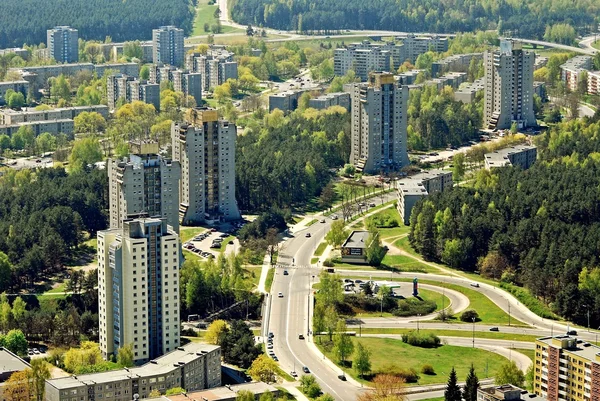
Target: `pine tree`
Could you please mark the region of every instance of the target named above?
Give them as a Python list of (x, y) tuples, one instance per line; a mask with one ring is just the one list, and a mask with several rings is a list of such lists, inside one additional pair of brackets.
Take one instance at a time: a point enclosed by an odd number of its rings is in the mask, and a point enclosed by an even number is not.
[(459, 385), (458, 387), (456, 371), (453, 367), (450, 373), (447, 385), (444, 396), (445, 401), (462, 401), (461, 391)]
[(466, 381), (462, 394), (465, 401), (477, 401), (477, 390), (479, 387), (479, 383), (478, 378), (475, 372), (473, 364), (472, 364), (469, 372), (467, 376)]

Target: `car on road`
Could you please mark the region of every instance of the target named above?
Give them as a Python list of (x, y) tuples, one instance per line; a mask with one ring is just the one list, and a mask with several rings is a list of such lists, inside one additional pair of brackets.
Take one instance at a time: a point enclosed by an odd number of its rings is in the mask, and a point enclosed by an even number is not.
[(267, 345), (267, 349), (273, 349), (273, 345), (274, 344), (270, 343)]
[(284, 270), (283, 273), (283, 275), (289, 275), (288, 271), (286, 270)]
[(474, 282), (470, 284), (472, 287), (476, 287), (476, 288), (480, 287), (479, 283)]
[(336, 215), (332, 215), (331, 218), (333, 220), (337, 220), (338, 218), (338, 216)]
[(272, 358), (274, 361), (278, 362), (279, 360), (277, 356), (273, 355)]
[(499, 328), (497, 327), (492, 327), (488, 330), (498, 332), (499, 330)]
[(290, 374), (292, 377), (297, 378), (298, 376), (298, 375), (295, 371), (291, 371)]
[(369, 207), (374, 207), (377, 205), (375, 203), (371, 203), (370, 202)]
[(308, 231), (305, 235), (306, 238), (310, 238), (311, 237), (311, 233), (309, 232)]
[(304, 340), (306, 338), (302, 335), (304, 334), (299, 334), (298, 337), (300, 340)]
[(303, 366), (302, 371), (303, 369), (303, 372), (307, 374), (311, 372), (310, 371), (308, 367), (307, 366)]
[(273, 332), (269, 332), (268, 335), (269, 338), (274, 338), (274, 333)]
[(577, 335), (577, 331), (575, 330), (569, 330), (568, 332), (567, 330), (567, 335)]
[(226, 233), (223, 233), (219, 235), (219, 237), (224, 238), (228, 237), (230, 235)]
[(325, 219), (321, 219), (320, 222), (321, 223), (325, 223)]
[(340, 379), (342, 381), (346, 381), (346, 379), (345, 375), (338, 375), (338, 379)]
[(279, 292), (278, 295), (279, 298), (283, 298), (284, 296), (282, 292)]

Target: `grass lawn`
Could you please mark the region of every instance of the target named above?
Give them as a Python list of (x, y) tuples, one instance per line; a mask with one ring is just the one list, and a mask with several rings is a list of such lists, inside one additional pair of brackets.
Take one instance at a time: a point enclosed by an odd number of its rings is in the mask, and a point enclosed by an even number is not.
[(258, 287), (258, 283), (259, 283), (262, 266), (252, 265), (247, 265), (243, 267), (243, 268), (245, 272), (244, 276), (250, 277), (252, 283), (255, 288)]
[[(473, 348), (444, 345), (437, 348), (422, 348), (409, 345), (404, 343), (400, 340), (383, 338), (362, 338), (353, 338), (354, 343), (359, 342), (371, 351), (371, 363), (373, 373), (377, 372), (396, 362), (396, 366), (403, 368), (413, 368), (420, 374), (419, 382), (411, 385), (427, 385), (445, 383), (452, 367), (456, 370), (459, 381), (464, 380), (472, 363), (480, 379), (491, 376), (489, 371), (486, 376), (486, 366), (500, 366), (506, 360), (501, 356), (488, 351)], [(427, 375), (420, 373), (422, 366), (426, 363), (432, 365), (435, 371), (435, 375)], [(330, 349), (326, 349), (317, 342), (317, 344), (329, 359), (336, 361)], [(344, 370), (358, 380), (368, 384), (369, 382), (359, 379), (353, 369), (345, 367)]]
[(181, 243), (184, 243), (188, 241), (197, 235), (206, 231), (207, 231), (207, 228), (203, 227), (180, 227), (180, 237)]
[[(229, 241), (233, 241), (235, 238), (236, 237), (231, 235), (229, 236), (224, 238), (221, 244), (221, 247), (217, 249), (216, 248), (214, 249), (219, 251), (217, 252), (224, 252), (229, 245), (228, 245)], [(233, 246), (232, 244), (231, 246)]]
[(327, 243), (325, 242), (321, 242), (315, 251), (314, 256), (321, 256), (326, 248), (327, 247)]
[(268, 271), (268, 272), (265, 283), (265, 290), (268, 292), (270, 292), (271, 288), (274, 278), (275, 272), (275, 268), (270, 268)]
[[(440, 293), (434, 291), (426, 290), (420, 290), (420, 295), (423, 300), (430, 300), (436, 303), (436, 311), (440, 310), (444, 307), (448, 306), (450, 301), (447, 297)], [(356, 311), (355, 317), (377, 317), (381, 316), (386, 317), (394, 317), (393, 313), (385, 312), (382, 314), (377, 311), (368, 312), (362, 311)]]
[(312, 264), (316, 264), (318, 262), (319, 258), (317, 257), (312, 257), (310, 263)]
[(533, 361), (535, 360), (535, 350), (531, 349), (524, 349), (514, 348), (512, 349), (528, 357)]
[(391, 267), (394, 271), (411, 272), (420, 272), (424, 273), (445, 274), (444, 272), (436, 268), (418, 261), (414, 260), (414, 259), (404, 255), (386, 255), (383, 260), (381, 264)]
[(51, 289), (44, 294), (51, 294), (65, 292), (66, 290), (66, 280), (65, 280), (56, 287)]
[(408, 236), (396, 240), (393, 245), (400, 249), (401, 249), (410, 254), (419, 257), (421, 256), (414, 250), (410, 244), (408, 237)]
[[(206, 35), (212, 33), (204, 31), (204, 24), (207, 23), (210, 25), (216, 24), (217, 20), (214, 16), (215, 10), (219, 7), (216, 5), (208, 5), (208, 0), (199, 0), (196, 9), (196, 14), (193, 26), (192, 36)], [(222, 25), (222, 29), (221, 33), (242, 32), (242, 30), (240, 29), (224, 25)]]
[(380, 229), (380, 234), (382, 239), (384, 240), (388, 238), (395, 237), (402, 235), (408, 234), (410, 230), (410, 228), (411, 227), (402, 225), (397, 227), (391, 228), (384, 228)]
[(316, 223), (317, 223), (318, 220), (317, 219), (314, 219), (310, 220), (310, 221), (306, 223), (307, 228), (308, 227)]
[[(533, 342), (540, 336), (510, 333), (483, 331), (475, 331), (475, 338), (504, 340), (523, 341), (529, 341)], [(472, 332), (465, 330), (449, 330), (427, 329), (427, 321), (422, 321), (420, 324), (420, 331), (426, 333), (431, 333), (439, 336), (472, 338)], [(392, 328), (362, 328), (361, 330), (362, 334), (402, 334), (407, 333), (416, 329), (416, 322), (415, 327), (410, 329)]]

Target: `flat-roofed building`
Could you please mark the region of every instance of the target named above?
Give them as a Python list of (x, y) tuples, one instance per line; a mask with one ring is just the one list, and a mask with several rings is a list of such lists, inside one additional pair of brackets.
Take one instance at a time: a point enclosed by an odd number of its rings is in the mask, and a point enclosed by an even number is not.
[(78, 30), (72, 28), (67, 26), (57, 26), (57, 27), (47, 30), (47, 47), (50, 57), (60, 63), (72, 63), (77, 62), (79, 58), (78, 43)]
[(600, 94), (600, 71), (589, 71), (588, 74), (587, 90), (589, 94), (597, 95)]
[(409, 225), (412, 209), (420, 199), (430, 194), (447, 190), (453, 187), (452, 172), (448, 170), (437, 169), (433, 169), (399, 180), (397, 189), (398, 205), (398, 211), (405, 225)]
[(309, 107), (314, 108), (320, 110), (326, 109), (332, 106), (339, 106), (343, 107), (347, 110), (350, 110), (350, 104), (351, 102), (349, 93), (341, 92), (333, 93), (324, 94), (309, 100)]
[(562, 401), (566, 400), (577, 401), (591, 401), (600, 399), (600, 347), (583, 340), (578, 339), (574, 336), (561, 335), (559, 336), (538, 338), (535, 343), (534, 377), (533, 386), (534, 393), (550, 401)]
[(234, 54), (216, 45), (212, 45), (206, 54), (195, 52), (191, 52), (186, 55), (185, 67), (188, 72), (195, 73), (200, 73), (202, 76), (203, 91), (208, 91), (214, 89), (215, 87), (224, 83), (229, 79), (238, 79), (238, 68), (237, 63), (234, 59)]
[(432, 63), (431, 72), (431, 76), (434, 78), (449, 72), (468, 72), (469, 67), (471, 64), (472, 60), (478, 61), (483, 60), (483, 53), (469, 53), (467, 54), (459, 54), (450, 56)]
[(275, 400), (279, 395), (279, 390), (274, 386), (261, 382), (253, 382), (251, 383), (247, 383), (223, 386), (200, 391), (187, 392), (184, 396), (184, 394), (168, 396), (163, 396), (164, 401), (188, 401), (192, 400), (205, 401), (236, 401), (240, 391), (247, 391), (252, 393), (256, 399), (260, 398), (263, 394), (271, 393)]
[(276, 109), (278, 109), (286, 113), (291, 112), (297, 109), (299, 99), (305, 91), (298, 90), (296, 91), (287, 91), (273, 94), (269, 95), (269, 113)]
[(579, 55), (570, 59), (565, 63), (560, 66), (561, 72), (561, 78), (567, 88), (568, 89), (573, 92), (577, 91), (579, 83), (584, 72), (587, 72), (592, 69), (592, 57), (583, 55)]
[(154, 389), (162, 393), (171, 388), (178, 387), (184, 388), (189, 392), (217, 387), (221, 385), (220, 347), (196, 342), (191, 342), (149, 362), (142, 366), (99, 373), (86, 374), (46, 380), (45, 389), (45, 401), (70, 401), (74, 399), (78, 401), (130, 401), (137, 398), (146, 399)]
[(535, 163), (537, 156), (537, 149), (535, 146), (527, 145), (517, 145), (484, 154), (485, 160), (485, 165), (486, 169), (507, 166), (518, 166), (523, 169), (527, 169)]
[(427, 36), (417, 36), (413, 34), (408, 34), (404, 37), (397, 37), (401, 40), (404, 47), (404, 60), (408, 60), (414, 64), (418, 56), (431, 50), (437, 53), (442, 53), (448, 51), (448, 39), (437, 35)]
[(12, 352), (5, 348), (0, 348), (0, 399), (4, 400), (3, 392), (6, 386), (6, 382), (10, 377), (14, 373), (22, 371), (26, 369), (30, 368), (30, 364)]
[(90, 106), (80, 106), (50, 109), (46, 110), (36, 110), (32, 108), (19, 110), (6, 109), (0, 110), (0, 124), (5, 125), (16, 124), (28, 122), (69, 119), (73, 119), (83, 112), (96, 112), (100, 114), (105, 118), (108, 118), (108, 107), (105, 105), (94, 105)]
[(36, 137), (47, 132), (54, 135), (61, 133), (68, 135), (74, 134), (74, 123), (73, 119), (58, 119), (56, 120), (51, 120), (27, 122), (5, 125), (0, 125), (0, 134), (4, 134), (11, 136), (17, 132), (21, 126), (28, 126), (32, 128)]
[(370, 232), (366, 231), (354, 230), (351, 233), (341, 247), (341, 258), (343, 263), (367, 264), (366, 250), (369, 245)]
[(504, 384), (504, 385), (488, 387), (479, 387), (477, 390), (477, 401), (546, 401), (546, 398), (534, 394), (528, 393), (528, 391), (512, 385), (510, 384)]
[(16, 81), (8, 81), (0, 82), (0, 104), (5, 104), (6, 102), (5, 98), (7, 90), (11, 90), (15, 92), (19, 92), (23, 94), (24, 98), (27, 98), (29, 91), (29, 82), (25, 80), (18, 80)]

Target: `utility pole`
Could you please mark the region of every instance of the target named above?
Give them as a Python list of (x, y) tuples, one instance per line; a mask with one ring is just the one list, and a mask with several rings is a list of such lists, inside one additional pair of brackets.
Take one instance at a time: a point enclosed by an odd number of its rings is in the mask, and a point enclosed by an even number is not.
[(475, 326), (475, 320), (476, 320), (474, 316), (472, 319), (473, 324), (472, 329), (472, 345), (474, 349), (475, 347), (475, 341), (474, 336), (475, 328), (474, 330)]
[(511, 324), (511, 316), (510, 305), (510, 301), (508, 301), (508, 326), (512, 325)]
[(417, 321), (417, 330), (419, 333), (419, 322), (421, 314), (416, 315), (418, 316)]

